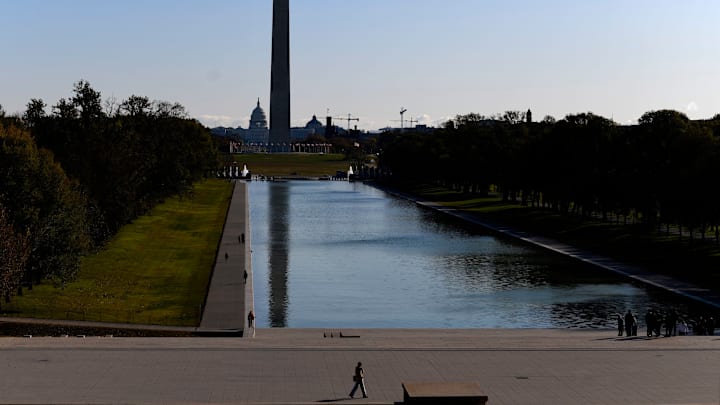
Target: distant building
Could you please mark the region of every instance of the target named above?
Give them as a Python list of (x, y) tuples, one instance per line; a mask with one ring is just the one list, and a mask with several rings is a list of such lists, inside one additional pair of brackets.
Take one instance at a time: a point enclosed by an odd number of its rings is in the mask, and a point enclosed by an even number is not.
[(297, 127), (291, 128), (291, 141), (295, 142), (302, 141), (306, 140), (309, 136), (314, 135), (319, 135), (324, 136), (325, 134), (324, 125), (319, 121), (315, 115), (313, 115), (311, 120), (306, 123), (305, 127)]
[[(246, 145), (245, 149), (252, 145), (252, 150), (261, 151), (270, 151), (268, 122), (267, 116), (260, 104), (259, 98), (256, 107), (252, 110), (250, 121), (247, 129), (239, 127), (235, 128), (225, 127), (216, 127), (211, 129), (211, 133), (217, 136), (230, 137)], [(309, 136), (316, 135), (325, 136), (325, 126), (314, 114), (311, 120), (307, 122), (304, 127), (297, 127), (291, 128), (290, 134), (292, 143), (301, 142), (305, 141)], [(285, 149), (290, 150), (287, 146)]]
[(420, 132), (424, 133), (431, 132), (436, 128), (432, 127), (429, 127), (425, 124), (417, 124), (413, 127), (403, 127), (405, 128), (387, 127), (381, 128), (377, 131), (381, 133), (384, 132), (399, 132), (403, 131), (414, 132)]
[(239, 127), (235, 128), (227, 127), (216, 127), (211, 129), (211, 133), (217, 136), (229, 137), (233, 138), (237, 141), (241, 141), (244, 143), (263, 144), (267, 144), (269, 140), (268, 120), (265, 112), (260, 105), (260, 100), (258, 99), (256, 107), (252, 110), (250, 121), (247, 129)]
[(311, 120), (306, 124), (305, 128), (315, 130), (317, 134), (318, 133), (322, 131), (324, 129), (324, 125), (317, 119), (316, 115), (313, 115)]
[(247, 143), (266, 144), (269, 139), (269, 133), (267, 117), (264, 111), (261, 107), (259, 97), (258, 99), (256, 108), (252, 111), (248, 129), (242, 135), (243, 141)]

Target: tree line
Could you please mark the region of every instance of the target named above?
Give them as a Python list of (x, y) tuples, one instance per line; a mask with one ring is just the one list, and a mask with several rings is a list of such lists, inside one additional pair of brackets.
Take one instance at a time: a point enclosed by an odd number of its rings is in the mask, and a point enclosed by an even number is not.
[(714, 184), (720, 173), (720, 113), (710, 120), (690, 120), (685, 114), (672, 110), (661, 110), (644, 113), (636, 125), (618, 125), (610, 119), (590, 113), (571, 114), (560, 120), (547, 116), (540, 122), (532, 122), (530, 113), (509, 112), (489, 118), (476, 114), (458, 115), (440, 128), (428, 133), (407, 131), (382, 134), (379, 144), (382, 150), (381, 165), (392, 172), (397, 180), (430, 181), (467, 193), (487, 194), (492, 188), (501, 192), (504, 200), (552, 210), (568, 215), (635, 218), (650, 229), (669, 229), (669, 225), (678, 225), (693, 234), (698, 232), (704, 237), (709, 230), (714, 230), (716, 240), (720, 239), (720, 191)]
[(133, 95), (119, 103), (110, 98), (103, 103), (100, 93), (92, 88), (87, 81), (82, 80), (74, 84), (72, 97), (61, 99), (47, 111), (47, 106), (42, 99), (31, 99), (22, 116), (7, 116), (0, 105), (0, 293), (6, 301), (26, 287), (48, 279), (60, 286), (76, 277), (82, 255), (98, 248), (122, 227), (169, 196), (190, 192), (193, 183), (218, 167), (218, 154), (208, 129), (188, 117), (181, 104), (159, 101), (151, 101), (146, 97)]

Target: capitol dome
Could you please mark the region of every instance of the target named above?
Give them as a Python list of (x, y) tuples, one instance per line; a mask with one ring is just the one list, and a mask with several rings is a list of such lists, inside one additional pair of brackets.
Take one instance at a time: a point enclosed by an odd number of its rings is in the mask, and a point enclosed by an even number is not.
[(266, 114), (260, 106), (260, 102), (258, 97), (257, 105), (256, 108), (252, 111), (249, 128), (267, 128), (267, 119)]

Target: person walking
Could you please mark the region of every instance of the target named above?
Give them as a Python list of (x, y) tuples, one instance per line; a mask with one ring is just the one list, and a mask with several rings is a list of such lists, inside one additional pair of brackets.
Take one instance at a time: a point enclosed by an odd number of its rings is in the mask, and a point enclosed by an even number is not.
[(350, 398), (354, 398), (354, 395), (358, 387), (360, 387), (364, 398), (368, 398), (364, 381), (364, 370), (362, 367), (362, 363), (358, 362), (355, 368), (355, 372), (353, 378), (354, 384), (353, 388), (349, 394)]
[(659, 337), (660, 336), (662, 327), (664, 320), (662, 312), (658, 311), (655, 314), (654, 325), (655, 337)]
[[(632, 317), (633, 320), (632, 325), (632, 336), (637, 336), (638, 322), (638, 320), (636, 316), (634, 314)], [(657, 319), (656, 322), (656, 328), (657, 326)]]
[(253, 328), (254, 326), (254, 322), (255, 316), (253, 311), (251, 309), (248, 314), (248, 326), (249, 328)]
[(632, 313), (629, 309), (625, 315), (625, 322), (626, 336), (634, 336), (633, 331), (634, 329), (636, 332), (636, 319), (634, 315)]
[(687, 324), (684, 320), (680, 319), (679, 318), (677, 330), (679, 336), (685, 336), (689, 334), (689, 328)]
[(645, 321), (647, 329), (647, 334), (646, 332), (647, 337), (652, 337), (653, 331), (655, 327), (655, 316), (652, 310), (648, 310), (645, 317)]
[(618, 336), (623, 336), (624, 326), (624, 322), (623, 317), (621, 313), (617, 313), (619, 314), (616, 314), (617, 318), (618, 332)]
[(666, 318), (665, 329), (665, 337), (676, 336), (676, 330), (678, 315), (674, 308), (672, 308)]

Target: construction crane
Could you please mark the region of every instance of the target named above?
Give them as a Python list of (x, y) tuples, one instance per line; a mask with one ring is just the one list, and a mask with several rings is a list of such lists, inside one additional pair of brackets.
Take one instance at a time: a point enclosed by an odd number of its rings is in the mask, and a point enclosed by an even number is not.
[(332, 119), (339, 120), (347, 120), (347, 126), (348, 134), (350, 131), (350, 121), (359, 121), (359, 118), (351, 118), (352, 113), (351, 115), (349, 112), (346, 119), (345, 117), (339, 118), (334, 118)]
[[(403, 131), (404, 127), (404, 113), (407, 112), (407, 109), (403, 107), (401, 107), (400, 114), (400, 120), (392, 120), (393, 122), (397, 122), (399, 121), (401, 124), (401, 131)], [(410, 124), (411, 128), (412, 126), (412, 124), (418, 122), (418, 121), (411, 117), (409, 120)]]

